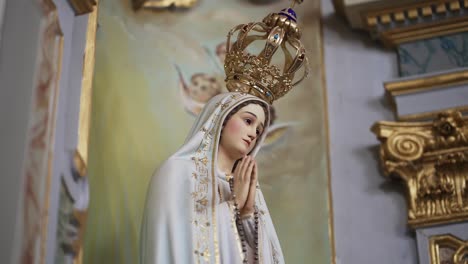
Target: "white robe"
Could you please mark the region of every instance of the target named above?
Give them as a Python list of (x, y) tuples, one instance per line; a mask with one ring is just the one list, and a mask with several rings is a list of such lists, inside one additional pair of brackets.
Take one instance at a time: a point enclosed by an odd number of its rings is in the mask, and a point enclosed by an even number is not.
[[(238, 93), (225, 93), (212, 98), (207, 104), (197, 119), (185, 143), (177, 152), (164, 162), (153, 176), (148, 190), (141, 232), (140, 249), (140, 264), (169, 263), (220, 263), (227, 264), (241, 263), (245, 256), (242, 251), (241, 244), (234, 218), (230, 189), (224, 175), (217, 170), (217, 152), (220, 134), (224, 118), (234, 107), (243, 102), (253, 100), (267, 104), (258, 98), (250, 95)], [(256, 193), (256, 205), (259, 210), (259, 251), (260, 263), (284, 263), (282, 251), (260, 188)], [(253, 239), (254, 225), (252, 219), (245, 219), (243, 223), (248, 244), (247, 258), (252, 264), (254, 243)], [(254, 156), (258, 151), (266, 133), (262, 134), (250, 155)]]

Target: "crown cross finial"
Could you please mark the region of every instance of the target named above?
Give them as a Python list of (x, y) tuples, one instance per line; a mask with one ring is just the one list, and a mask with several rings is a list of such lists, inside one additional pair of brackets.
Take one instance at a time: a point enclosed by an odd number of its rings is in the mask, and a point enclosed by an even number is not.
[[(292, 8), (295, 3), (301, 4), (304, 0), (292, 0), (292, 7), (281, 10), (279, 13), (272, 13), (265, 17), (262, 22), (252, 22), (236, 26), (228, 33), (225, 63), (226, 81), (228, 91), (237, 91), (249, 93), (257, 96), (265, 100), (271, 104), (275, 100), (283, 96), (299, 83), (307, 76), (309, 71), (307, 58), (305, 55), (305, 49), (300, 40), (301, 36), (301, 32), (297, 25), (297, 16), (295, 12)], [(265, 41), (264, 49), (257, 55), (250, 53), (248, 49), (254, 41)], [(275, 55), (281, 51), (283, 55), (282, 67), (272, 63), (272, 60), (277, 63)], [(300, 78), (295, 78), (295, 74), (302, 68), (304, 68), (304, 72)], [(237, 37), (235, 42), (231, 44), (231, 37), (237, 32)]]

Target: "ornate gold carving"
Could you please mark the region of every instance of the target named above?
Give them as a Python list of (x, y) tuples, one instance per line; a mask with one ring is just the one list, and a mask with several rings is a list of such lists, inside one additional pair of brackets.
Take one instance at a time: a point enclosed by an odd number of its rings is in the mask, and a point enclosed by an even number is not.
[(97, 0), (69, 0), (69, 2), (73, 9), (76, 15), (80, 15), (92, 12), (94, 8), (97, 4)]
[(407, 188), (408, 200), (408, 221), (411, 227), (458, 221), (468, 219), (468, 193), (467, 189), (468, 179), (468, 118), (463, 118), (460, 112), (443, 112), (432, 122), (415, 122), (411, 123), (393, 122), (378, 122), (371, 128), (381, 142), (380, 157), (384, 172), (386, 176), (394, 175), (403, 180)]
[(440, 36), (449, 35), (458, 33), (465, 32), (468, 25), (468, 16), (461, 19), (457, 18), (446, 21), (440, 22), (436, 22), (429, 24), (423, 24), (410, 27), (402, 29), (394, 30), (382, 33), (379, 37), (383, 43), (387, 47), (394, 47), (402, 43), (432, 38)]
[(467, 1), (451, 0), (428, 0), (415, 3), (398, 3), (390, 7), (379, 8), (373, 10), (370, 8), (361, 12), (363, 27), (380, 40), (387, 46), (392, 47), (402, 43), (423, 39), (431, 38), (443, 35), (453, 34), (466, 31), (466, 27), (468, 24), (468, 17), (464, 16), (462, 10), (468, 10), (468, 5)]
[(436, 37), (438, 36), (466, 32), (466, 27), (468, 24), (468, 18), (465, 13), (468, 11), (468, 1), (464, 0), (394, 0), (390, 1), (384, 0), (332, 0), (338, 14), (345, 17), (349, 22), (352, 27), (367, 30), (373, 37), (382, 41), (385, 46), (390, 47), (394, 47), (401, 43)]
[(429, 243), (431, 260), (431, 264), (447, 264), (451, 263), (458, 264), (465, 264), (468, 257), (468, 241), (464, 241), (454, 236), (450, 235), (439, 235), (435, 236), (432, 236)]
[(155, 9), (178, 8), (190, 8), (194, 6), (198, 1), (196, 0), (133, 0), (133, 5), (134, 9)]

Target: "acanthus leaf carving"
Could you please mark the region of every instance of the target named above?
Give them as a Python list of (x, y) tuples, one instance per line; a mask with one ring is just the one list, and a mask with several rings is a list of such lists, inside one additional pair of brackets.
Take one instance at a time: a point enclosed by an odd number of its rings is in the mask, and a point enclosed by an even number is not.
[(409, 224), (414, 227), (418, 226), (445, 223), (468, 219), (468, 197), (466, 188), (468, 179), (468, 143), (466, 139), (468, 134), (468, 120), (462, 116), (460, 112), (443, 112), (433, 122), (416, 122), (412, 123), (394, 122), (379, 122), (374, 125), (372, 130), (381, 142), (380, 157), (384, 173), (388, 176), (393, 175), (403, 180), (407, 190), (408, 198), (408, 214)]

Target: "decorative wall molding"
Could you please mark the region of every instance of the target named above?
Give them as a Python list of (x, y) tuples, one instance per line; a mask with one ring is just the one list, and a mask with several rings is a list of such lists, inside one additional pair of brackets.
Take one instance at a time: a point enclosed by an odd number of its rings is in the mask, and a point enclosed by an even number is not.
[(457, 72), (441, 73), (432, 75), (413, 78), (401, 79), (396, 81), (388, 82), (384, 83), (384, 87), (387, 93), (389, 93), (393, 97), (398, 95), (402, 95), (407, 94), (435, 89), (443, 89), (444, 87), (461, 84), (468, 84), (468, 70), (462, 70)]
[(433, 122), (415, 122), (411, 123), (395, 122), (378, 122), (371, 128), (381, 142), (380, 157), (385, 176), (394, 176), (404, 181), (408, 197), (408, 222), (411, 227), (425, 226), (468, 220), (468, 118), (462, 117), (461, 112), (441, 112)]
[(399, 96), (408, 96), (416, 94), (419, 96), (423, 93), (435, 90), (445, 90), (442, 92), (447, 93), (448, 89), (460, 86), (466, 86), (468, 83), (468, 70), (456, 70), (458, 71), (453, 71), (407, 78), (402, 78), (392, 81), (384, 83), (385, 90), (393, 109), (395, 116), (398, 121), (411, 121), (426, 120), (436, 118), (441, 111), (456, 110), (464, 113), (468, 113), (468, 102), (463, 102), (459, 105), (446, 107), (437, 111), (428, 111), (420, 113), (405, 114), (401, 114), (398, 108), (399, 108), (397, 101)]
[(443, 264), (448, 263), (461, 264), (465, 263), (466, 259), (468, 256), (468, 241), (459, 239), (459, 238), (449, 234), (445, 234), (443, 235), (436, 235), (431, 237), (429, 243), (431, 264)]
[[(368, 31), (372, 37), (381, 40), (384, 45), (388, 47), (394, 47), (402, 43), (459, 33), (468, 31), (468, 0), (436, 0), (414, 1), (395, 1), (382, 0), (378, 1), (364, 1), (356, 8), (349, 10), (346, 8), (351, 8), (342, 3), (336, 3), (335, 5), (338, 12), (354, 20), (361, 19), (358, 23), (354, 22), (357, 27)], [(335, 2), (347, 2), (344, 0), (335, 0)]]
[(467, 13), (468, 11), (468, 0), (433, 0), (431, 1), (424, 1), (421, 3), (397, 6), (381, 10), (367, 11), (362, 14), (366, 29), (375, 37), (381, 40), (387, 47), (394, 47), (402, 43), (448, 35), (467, 31), (468, 19)]
[(20, 215), (17, 220), (20, 232), (20, 254), (18, 263), (45, 263), (47, 250), (50, 197), (54, 155), (54, 143), (56, 127), (56, 120), (63, 47), (63, 34), (55, 4), (50, 0), (39, 0), (37, 5), (30, 5), (39, 8), (40, 16), (36, 22), (40, 24), (38, 35), (35, 74), (32, 90), (32, 97), (26, 143), (25, 158), (23, 164), (23, 180)]
[(80, 15), (92, 12), (97, 4), (97, 1), (95, 0), (68, 0), (73, 9), (75, 13), (75, 15)]

